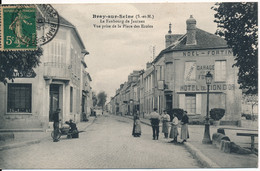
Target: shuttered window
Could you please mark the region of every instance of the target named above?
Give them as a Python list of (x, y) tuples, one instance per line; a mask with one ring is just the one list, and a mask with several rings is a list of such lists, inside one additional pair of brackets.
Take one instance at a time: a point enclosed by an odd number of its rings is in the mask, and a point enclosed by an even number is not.
[(222, 82), (226, 81), (226, 60), (217, 60), (219, 61), (215, 61), (215, 82)]
[(186, 106), (186, 110), (188, 113), (189, 114), (196, 114), (196, 94), (186, 94), (185, 97)]

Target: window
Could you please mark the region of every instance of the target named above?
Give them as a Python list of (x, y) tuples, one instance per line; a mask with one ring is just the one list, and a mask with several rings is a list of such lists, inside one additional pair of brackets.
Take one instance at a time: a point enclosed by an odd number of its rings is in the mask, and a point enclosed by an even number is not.
[(25, 113), (31, 113), (31, 101), (32, 95), (31, 97), (32, 89), (32, 85), (30, 84), (8, 84), (8, 93), (7, 106), (7, 112), (11, 112), (18, 113), (20, 112)]
[(194, 61), (187, 61), (189, 62), (185, 62), (185, 67), (184, 80), (187, 81), (196, 81), (196, 62)]
[(164, 70), (164, 67), (162, 66), (158, 66), (157, 71), (156, 69), (157, 75), (157, 81), (165, 79), (164, 78), (164, 72), (163, 74)]
[(70, 112), (73, 112), (73, 87), (70, 87)]
[(226, 81), (226, 61), (224, 60), (218, 60), (220, 61), (215, 61), (215, 82), (222, 82)]
[(173, 64), (171, 63), (167, 63), (166, 65), (166, 69), (165, 80), (168, 81), (172, 81), (174, 76), (173, 75), (174, 71), (173, 70)]
[(66, 42), (62, 41), (56, 41), (58, 40), (54, 41), (50, 44), (50, 57), (49, 61), (54, 63), (57, 67), (61, 67), (61, 63), (62, 64), (66, 62), (63, 60), (66, 56)]
[(196, 114), (196, 95), (194, 94), (186, 94), (185, 96), (186, 110), (188, 113), (189, 114)]

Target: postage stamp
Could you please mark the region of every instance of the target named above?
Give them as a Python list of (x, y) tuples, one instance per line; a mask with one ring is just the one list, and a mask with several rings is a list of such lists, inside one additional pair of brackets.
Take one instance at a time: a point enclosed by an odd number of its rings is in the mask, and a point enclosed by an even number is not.
[(37, 44), (36, 37), (36, 9), (33, 5), (29, 5), (23, 6), (25, 5), (17, 6), (5, 6), (1, 7), (1, 50), (32, 50), (36, 49)]
[(20, 5), (4, 6), (0, 6), (0, 22), (1, 26), (0, 37), (0, 50), (35, 50), (39, 45), (43, 45), (49, 42), (54, 38), (58, 31), (59, 27), (59, 17), (58, 13), (51, 5), (47, 4), (38, 4), (36, 5)]

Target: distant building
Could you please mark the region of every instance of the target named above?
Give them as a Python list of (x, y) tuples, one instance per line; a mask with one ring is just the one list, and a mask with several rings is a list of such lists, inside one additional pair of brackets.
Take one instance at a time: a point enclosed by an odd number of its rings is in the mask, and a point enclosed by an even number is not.
[(27, 129), (36, 128), (45, 129), (52, 126), (53, 118), (53, 114), (57, 108), (61, 108), (61, 119), (63, 123), (67, 120), (72, 119), (77, 122), (81, 121), (84, 113), (90, 114), (90, 110), (92, 101), (92, 91), (90, 86), (91, 78), (89, 74), (85, 70), (87, 66), (84, 60), (84, 56), (88, 54), (77, 30), (75, 26), (60, 16), (59, 30), (54, 39), (42, 46), (44, 48), (40, 66), (35, 69), (36, 76), (33, 78), (16, 78), (13, 83), (10, 81), (5, 85), (0, 83), (0, 129)]

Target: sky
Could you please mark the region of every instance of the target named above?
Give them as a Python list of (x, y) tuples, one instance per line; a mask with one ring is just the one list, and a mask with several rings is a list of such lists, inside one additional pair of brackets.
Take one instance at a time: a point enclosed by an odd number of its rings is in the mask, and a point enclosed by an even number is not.
[[(186, 34), (186, 21), (192, 14), (197, 22), (197, 27), (211, 33), (215, 32), (217, 27), (214, 21), (214, 12), (211, 8), (215, 3), (171, 3), (140, 3), (136, 4), (132, 3), (114, 3), (106, 4), (102, 3), (96, 4), (57, 4), (52, 6), (58, 11), (58, 13), (73, 24), (77, 29), (87, 50), (90, 54), (85, 57), (85, 61), (88, 67), (87, 70), (90, 74), (92, 78), (91, 86), (95, 92), (105, 91), (108, 96), (108, 101), (110, 101), (110, 97), (114, 96), (117, 88), (127, 80), (129, 74), (134, 70), (145, 69), (146, 63), (152, 60), (153, 55), (151, 46), (155, 46), (155, 56), (159, 54), (159, 52), (165, 48), (165, 36), (169, 29), (169, 23), (172, 23), (172, 30), (173, 34)], [(142, 16), (153, 15), (153, 19), (148, 18), (139, 20), (145, 21), (145, 24), (153, 25), (153, 28), (95, 28), (94, 24), (99, 25), (104, 24), (113, 25), (113, 23), (100, 23), (100, 19), (93, 18), (93, 15), (128, 15), (136, 17), (138, 15)]]

